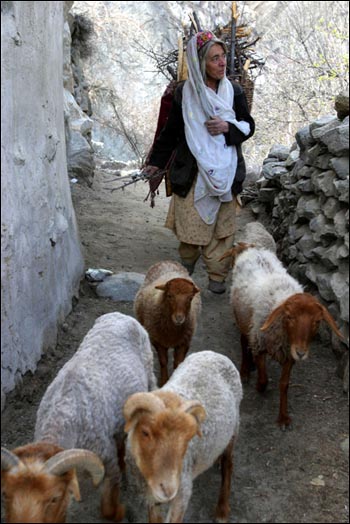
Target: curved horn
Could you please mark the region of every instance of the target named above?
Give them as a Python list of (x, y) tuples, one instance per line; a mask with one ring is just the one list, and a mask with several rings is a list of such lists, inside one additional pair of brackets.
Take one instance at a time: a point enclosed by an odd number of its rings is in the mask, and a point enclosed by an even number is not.
[(90, 473), (94, 485), (97, 486), (103, 478), (104, 474), (104, 467), (102, 462), (96, 454), (90, 451), (83, 449), (70, 449), (56, 454), (45, 462), (45, 468), (48, 473), (55, 475), (62, 475), (72, 468), (81, 468), (86, 470)]
[(203, 422), (206, 417), (206, 412), (203, 406), (200, 402), (196, 400), (191, 400), (193, 401), (186, 401), (182, 404), (181, 409), (181, 410), (194, 416), (198, 421), (199, 422)]
[(132, 427), (131, 420), (136, 416), (137, 412), (144, 411), (154, 413), (161, 411), (165, 408), (165, 404), (158, 396), (151, 393), (140, 393), (142, 392), (131, 395), (124, 404), (123, 412), (126, 422), (125, 431), (128, 432)]
[(199, 401), (194, 400), (192, 401), (185, 401), (181, 407), (180, 409), (185, 412), (193, 416), (195, 419), (198, 426), (197, 433), (201, 438), (202, 434), (200, 428), (200, 424), (205, 420), (206, 416), (206, 411), (203, 406)]
[(21, 462), (20, 460), (15, 454), (3, 447), (1, 447), (1, 470), (3, 471), (7, 471), (13, 467), (18, 466)]

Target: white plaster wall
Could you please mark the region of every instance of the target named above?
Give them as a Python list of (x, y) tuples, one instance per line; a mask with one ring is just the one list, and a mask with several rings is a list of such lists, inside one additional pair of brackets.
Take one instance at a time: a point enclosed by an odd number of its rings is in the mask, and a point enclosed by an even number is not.
[(1, 124), (1, 190), (2, 210), (1, 214), (2, 244), (1, 260), (2, 302), (1, 370), (2, 388), (5, 393), (13, 389), (20, 377), (28, 370), (34, 371), (42, 353), (47, 347), (55, 345), (58, 325), (71, 310), (72, 297), (77, 294), (79, 282), (83, 272), (83, 262), (67, 172), (63, 104), (63, 1), (15, 1), (2, 3), (1, 38), (1, 91), (2, 101)]

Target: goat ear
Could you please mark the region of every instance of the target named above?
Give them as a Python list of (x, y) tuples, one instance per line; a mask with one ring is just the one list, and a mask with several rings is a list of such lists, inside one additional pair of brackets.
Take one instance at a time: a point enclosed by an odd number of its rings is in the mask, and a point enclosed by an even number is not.
[(200, 290), (195, 284), (193, 287), (193, 293), (194, 295), (200, 292)]
[(76, 471), (75, 472), (75, 468), (73, 472), (73, 477), (70, 483), (69, 488), (75, 499), (75, 500), (79, 502), (81, 499), (79, 484)]
[(270, 327), (273, 322), (280, 318), (285, 311), (285, 306), (286, 305), (282, 304), (275, 309), (274, 309), (265, 321), (263, 325), (260, 329), (260, 331), (264, 331)]
[(324, 321), (326, 321), (331, 328), (337, 335), (340, 338), (344, 340), (344, 336), (339, 330), (336, 324), (334, 319), (325, 307), (321, 304), (320, 304), (322, 311), (322, 316)]
[(197, 401), (186, 401), (183, 405), (183, 411), (191, 415), (196, 419), (197, 425), (197, 432), (196, 432), (199, 437), (202, 437), (202, 433), (200, 427), (201, 423), (205, 420), (206, 416), (206, 412), (203, 406)]
[(152, 393), (135, 393), (128, 398), (124, 405), (123, 412), (126, 423), (125, 428), (125, 432), (129, 432), (137, 421), (138, 417), (142, 412), (146, 412), (153, 413), (161, 411), (165, 406), (162, 400), (157, 396)]
[(159, 285), (155, 286), (155, 290), (156, 289), (164, 291), (166, 290), (166, 284), (161, 284), (163, 285)]

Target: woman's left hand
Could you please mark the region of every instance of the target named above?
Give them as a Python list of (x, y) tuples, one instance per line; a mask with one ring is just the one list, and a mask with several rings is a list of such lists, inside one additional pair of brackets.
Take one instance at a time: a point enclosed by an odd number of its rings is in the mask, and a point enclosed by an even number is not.
[(222, 133), (227, 133), (229, 130), (229, 123), (216, 116), (214, 116), (205, 122), (205, 125), (210, 135), (214, 136), (218, 135)]

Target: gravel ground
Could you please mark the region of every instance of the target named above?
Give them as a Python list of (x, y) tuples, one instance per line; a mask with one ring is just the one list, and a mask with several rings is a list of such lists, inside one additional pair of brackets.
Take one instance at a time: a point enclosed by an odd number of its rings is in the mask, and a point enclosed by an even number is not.
[[(265, 394), (259, 394), (254, 387), (254, 373), (250, 383), (244, 385), (244, 396), (241, 406), (241, 420), (240, 435), (236, 445), (231, 500), (231, 523), (333, 523), (348, 522), (348, 399), (342, 390), (342, 384), (335, 371), (337, 362), (329, 345), (317, 338), (312, 345), (311, 356), (306, 362), (299, 363), (293, 368), (289, 396), (290, 413), (293, 419), (293, 430), (281, 432), (276, 424), (279, 398), (278, 385), (280, 369), (279, 364), (268, 362), (269, 384)], [(123, 271), (145, 273), (150, 265), (162, 259), (178, 259), (176, 238), (163, 225), (169, 201), (162, 193), (156, 200), (156, 206), (153, 210), (144, 199), (147, 193), (147, 186), (141, 182), (122, 191), (111, 192), (108, 188), (115, 187), (114, 176), (107, 172), (97, 171), (92, 189), (78, 183), (71, 187), (85, 258), (86, 268), (105, 268), (117, 273)], [(82, 281), (80, 296), (59, 332), (57, 347), (47, 352), (40, 362), (36, 374), (26, 374), (21, 385), (8, 396), (2, 419), (2, 445), (11, 448), (32, 441), (37, 407), (48, 385), (62, 366), (73, 354), (97, 317), (107, 312), (118, 311), (133, 315), (131, 302), (117, 302), (97, 297), (86, 281)], [(230, 310), (228, 292), (217, 297), (206, 290), (207, 279), (203, 264), (199, 262), (193, 275), (194, 280), (202, 290), (203, 311), (199, 327), (192, 344), (190, 352), (210, 349), (226, 355), (239, 367), (240, 357), (239, 335)], [(221, 478), (219, 469), (216, 465), (195, 481), (192, 497), (185, 518), (186, 522), (203, 523), (212, 521)], [(82, 500), (80, 504), (72, 501), (67, 522), (78, 523), (92, 523), (105, 522), (99, 515), (99, 489), (95, 490), (88, 479), (83, 478), (81, 482)], [(238, 217), (238, 229), (253, 218), (249, 208), (243, 208)], [(124, 493), (125, 503), (133, 505), (133, 501)], [(146, 522), (140, 514), (139, 522)]]

